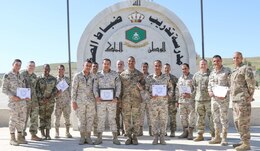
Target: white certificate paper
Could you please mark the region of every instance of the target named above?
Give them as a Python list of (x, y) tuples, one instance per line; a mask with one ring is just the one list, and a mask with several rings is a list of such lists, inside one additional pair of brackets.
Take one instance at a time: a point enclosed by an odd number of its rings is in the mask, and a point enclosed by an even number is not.
[(228, 87), (222, 86), (216, 86), (214, 87), (213, 88), (213, 92), (215, 96), (220, 97), (226, 97), (228, 89)]
[(114, 89), (100, 89), (100, 96), (101, 100), (106, 101), (112, 101), (114, 98)]
[(29, 88), (17, 88), (17, 94), (16, 95), (20, 98), (22, 99), (31, 98), (31, 89)]
[(167, 86), (165, 85), (152, 85), (152, 96), (166, 96), (167, 94)]
[(179, 90), (180, 94), (186, 93), (191, 94), (191, 88), (188, 86), (179, 86)]
[(61, 80), (56, 86), (57, 89), (62, 91), (62, 92), (66, 90), (69, 86), (65, 80)]

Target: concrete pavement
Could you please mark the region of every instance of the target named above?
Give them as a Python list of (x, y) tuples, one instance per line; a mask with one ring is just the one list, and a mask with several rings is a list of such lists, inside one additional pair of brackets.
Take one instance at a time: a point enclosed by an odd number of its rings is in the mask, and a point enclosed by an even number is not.
[[(78, 145), (79, 137), (79, 131), (70, 131), (74, 138), (64, 138), (65, 129), (61, 128), (60, 132), (61, 138), (59, 139), (54, 139), (54, 129), (51, 130), (51, 134), (52, 140), (36, 142), (30, 140), (30, 134), (26, 138), (29, 143), (24, 145), (17, 146), (13, 146), (9, 145), (9, 141), (10, 137), (9, 135), (9, 131), (7, 127), (2, 127), (0, 130), (0, 146), (2, 151), (63, 151), (102, 151), (106, 150), (111, 151), (139, 151), (144, 150), (159, 151), (222, 151), (226, 150), (230, 151), (234, 150), (232, 144), (239, 142), (239, 136), (235, 129), (232, 126), (229, 130), (228, 137), (229, 146), (212, 145), (208, 144), (208, 140), (210, 135), (207, 132), (205, 135), (205, 141), (198, 142), (190, 141), (190, 140), (167, 137), (166, 138), (167, 145), (152, 145), (152, 137), (148, 136), (148, 131), (144, 131), (144, 136), (138, 138), (139, 142), (139, 145), (123, 145), (127, 137), (119, 136), (119, 139), (122, 145), (116, 145), (112, 144), (112, 137), (111, 132), (104, 132), (103, 141), (102, 145), (87, 145), (89, 144), (82, 145)], [(260, 150), (260, 126), (251, 127), (251, 149), (255, 151)], [(93, 142), (97, 137), (92, 136)], [(181, 132), (179, 131), (175, 134), (178, 136)], [(196, 133), (193, 134), (196, 136)]]

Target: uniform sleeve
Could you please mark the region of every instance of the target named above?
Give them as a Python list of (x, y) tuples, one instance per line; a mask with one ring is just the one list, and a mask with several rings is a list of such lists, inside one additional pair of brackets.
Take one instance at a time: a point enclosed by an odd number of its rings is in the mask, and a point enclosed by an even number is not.
[(15, 96), (15, 94), (13, 94), (10, 90), (10, 81), (7, 74), (5, 74), (3, 79), (2, 90), (3, 93), (9, 96), (9, 98)]
[(99, 91), (98, 93), (99, 87), (99, 79), (97, 76), (94, 80), (93, 89), (93, 91), (95, 98), (99, 97)]
[(50, 99), (51, 100), (55, 99), (56, 96), (58, 91), (57, 86), (56, 88), (57, 83), (57, 79), (53, 77), (53, 81), (55, 81), (55, 84), (52, 90), (52, 91)]
[(179, 92), (179, 79), (176, 85), (175, 93), (176, 97), (176, 101), (179, 102), (180, 93)]
[(76, 74), (73, 79), (71, 90), (71, 94), (72, 102), (76, 102), (77, 98), (77, 91), (79, 86), (78, 77)]
[(43, 94), (40, 87), (40, 79), (41, 81), (40, 77), (37, 81), (36, 86), (36, 95), (39, 101), (43, 99)]
[(174, 91), (172, 82), (169, 78), (167, 85), (168, 91), (168, 95), (171, 99), (173, 96), (173, 89)]
[(250, 96), (253, 96), (255, 88), (256, 82), (256, 80), (255, 80), (253, 72), (251, 68), (247, 68), (245, 74), (245, 79), (247, 84), (248, 92)]
[(213, 84), (214, 80), (212, 74), (212, 72), (209, 76), (208, 88), (208, 92), (213, 92)]
[(193, 88), (192, 97), (193, 98), (195, 99), (196, 93), (197, 88), (196, 90), (197, 84), (196, 79), (196, 75), (195, 73), (192, 79), (192, 84)]
[(119, 98), (120, 97), (121, 89), (121, 81), (119, 75), (117, 75), (115, 79), (115, 82), (116, 86), (115, 84), (116, 88), (115, 86), (116, 90), (115, 97)]

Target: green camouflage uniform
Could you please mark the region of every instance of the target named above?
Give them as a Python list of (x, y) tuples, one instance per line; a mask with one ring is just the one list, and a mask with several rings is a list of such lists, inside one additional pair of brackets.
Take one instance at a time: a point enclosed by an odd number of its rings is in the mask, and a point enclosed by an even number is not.
[(10, 109), (9, 128), (10, 133), (15, 133), (15, 130), (17, 130), (17, 132), (22, 132), (24, 128), (25, 124), (26, 118), (27, 105), (25, 100), (15, 101), (11, 100), (11, 97), (16, 96), (17, 92), (17, 88), (25, 88), (25, 82), (23, 77), (19, 72), (17, 76), (13, 71), (10, 72), (4, 75), (2, 88), (2, 92), (8, 96), (9, 97), (9, 101), (8, 106)]
[(91, 132), (92, 127), (94, 119), (94, 115), (96, 114), (95, 104), (95, 100), (93, 91), (93, 87), (95, 76), (95, 75), (91, 73), (88, 75), (84, 75), (84, 73), (83, 71), (76, 74), (75, 75), (73, 79), (71, 95), (72, 97), (72, 101), (76, 102), (78, 106), (78, 107), (76, 110), (76, 114), (79, 120), (79, 129), (81, 133), (90, 132)]
[(173, 86), (171, 82), (170, 77), (166, 75), (161, 73), (162, 74), (158, 76), (154, 74), (150, 74), (146, 79), (145, 84), (145, 89), (148, 93), (148, 96), (152, 96), (152, 86), (155, 85), (166, 85), (167, 87), (167, 93), (168, 97), (157, 96), (156, 98), (150, 98), (151, 110), (151, 118), (152, 128), (153, 134), (158, 134), (156, 135), (162, 134), (163, 136), (166, 132), (168, 117), (168, 98), (173, 96)]
[(25, 81), (26, 87), (31, 89), (31, 101), (27, 101), (27, 112), (25, 126), (23, 130), (24, 135), (26, 135), (26, 129), (29, 117), (30, 117), (30, 126), (29, 130), (32, 135), (36, 135), (37, 133), (38, 125), (39, 107), (39, 103), (36, 95), (36, 91), (37, 75), (35, 73), (29, 74), (28, 71), (25, 71), (20, 74), (24, 77)]
[[(47, 129), (51, 129), (51, 116), (53, 112), (54, 109), (55, 99), (57, 92), (57, 87), (56, 89), (57, 82), (56, 78), (54, 76), (50, 75), (47, 77), (43, 75), (38, 79), (36, 86), (36, 93), (39, 103), (39, 110), (40, 124), (39, 128), (40, 130)], [(48, 99), (48, 102), (44, 102), (45, 99)]]
[(70, 86), (67, 89), (62, 92), (61, 93), (60, 95), (56, 97), (56, 102), (55, 109), (54, 113), (56, 118), (55, 119), (55, 128), (59, 128), (60, 126), (60, 119), (63, 112), (64, 120), (65, 118), (65, 123), (64, 123), (66, 127), (70, 127), (70, 123), (71, 105), (71, 100), (70, 81), (68, 77), (64, 76), (65, 77), (59, 77), (58, 75), (57, 79), (57, 83), (58, 83), (63, 80), (67, 81), (65, 82)]
[(137, 69), (131, 70), (127, 69), (120, 74), (120, 76), (122, 83), (122, 106), (124, 118), (124, 124), (126, 133), (128, 136), (133, 134), (137, 136), (139, 132), (140, 126), (140, 110), (142, 99), (139, 88), (137, 87), (137, 83), (140, 82), (144, 82), (144, 78), (142, 73), (138, 70)]
[(214, 134), (214, 128), (211, 110), (211, 99), (208, 93), (208, 85), (210, 72), (208, 69), (207, 72), (204, 73), (200, 72), (200, 71), (194, 74), (193, 79), (194, 92), (193, 92), (195, 96), (195, 110), (197, 114), (197, 121), (196, 126), (198, 131), (200, 131), (204, 132), (205, 128), (205, 116), (207, 115), (209, 122), (210, 133), (213, 134)]
[[(119, 97), (121, 90), (121, 82), (118, 73), (115, 71), (111, 70), (107, 73), (106, 73), (102, 70), (97, 73), (97, 77), (94, 83), (94, 89), (93, 87), (94, 94), (96, 98), (99, 97), (99, 90), (102, 88), (113, 88), (115, 92), (114, 95), (115, 98), (119, 98)], [(110, 101), (102, 101), (99, 103), (97, 103), (97, 107), (98, 125), (97, 130), (100, 134), (101, 133), (105, 130), (105, 125), (106, 115), (108, 112), (108, 119), (110, 127), (110, 130), (113, 132), (117, 132), (116, 117), (116, 110), (117, 104)]]
[(231, 82), (230, 93), (231, 99), (233, 103), (233, 110), (234, 122), (238, 132), (239, 132), (241, 141), (245, 142), (249, 142), (250, 140), (250, 126), (251, 106), (251, 102), (248, 102), (247, 99), (248, 97), (253, 96), (255, 88), (255, 81), (253, 72), (251, 68), (247, 66), (242, 63), (239, 67), (234, 70), (231, 75)]

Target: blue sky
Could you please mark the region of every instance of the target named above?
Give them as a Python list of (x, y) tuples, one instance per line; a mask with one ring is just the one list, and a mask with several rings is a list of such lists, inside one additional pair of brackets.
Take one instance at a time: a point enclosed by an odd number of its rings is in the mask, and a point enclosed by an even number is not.
[[(10, 70), (12, 61), (16, 58), (22, 59), (23, 63), (23, 70), (29, 60), (35, 60), (37, 65), (41, 65), (45, 63), (68, 62), (67, 51), (67, 29), (66, 6), (66, 0), (12, 0), (6, 1), (2, 0), (0, 7), (0, 17), (1, 21), (0, 26), (0, 73), (7, 72)], [(239, 50), (243, 52), (245, 57), (249, 57), (260, 56), (260, 9), (260, 0), (204, 0), (204, 28), (205, 56), (208, 57), (218, 54), (225, 58), (232, 57), (234, 51)], [(86, 26), (95, 15), (104, 9), (120, 1), (121, 0), (70, 0), (70, 9), (71, 53), (72, 61), (76, 63), (77, 49), (79, 40)], [(200, 0), (152, 0), (157, 3), (167, 8), (176, 14), (184, 23), (190, 32), (194, 42), (197, 53), (201, 56)]]

